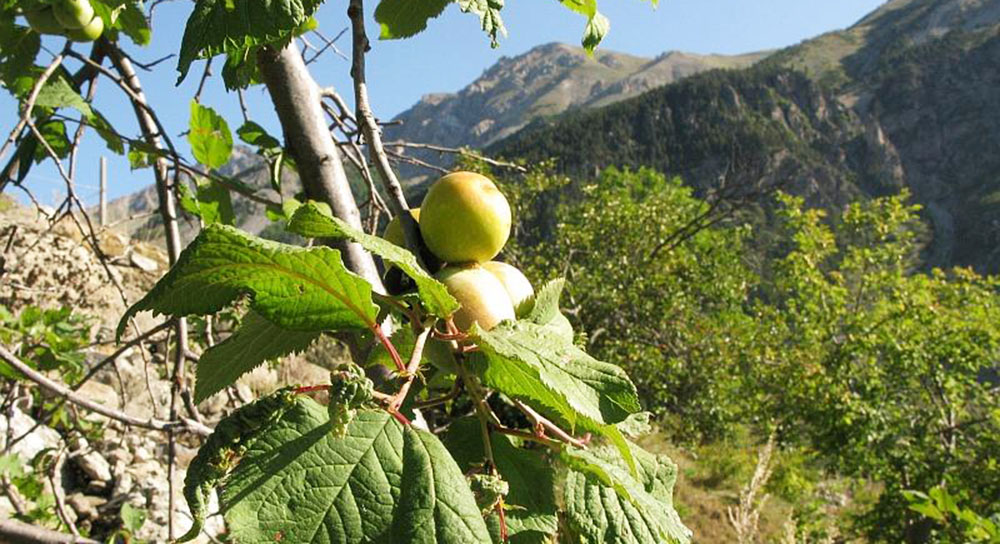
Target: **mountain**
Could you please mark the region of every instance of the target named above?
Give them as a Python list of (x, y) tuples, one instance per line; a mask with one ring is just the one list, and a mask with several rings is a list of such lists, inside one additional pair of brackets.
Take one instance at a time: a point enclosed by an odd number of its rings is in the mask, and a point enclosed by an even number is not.
[[(451, 147), (466, 146), (481, 148), (518, 131), (533, 119), (557, 115), (569, 110), (599, 107), (623, 100), (649, 90), (713, 68), (733, 68), (747, 66), (763, 58), (767, 53), (753, 53), (737, 56), (705, 55), (677, 52), (669, 52), (652, 59), (599, 50), (591, 58), (580, 48), (555, 42), (534, 48), (520, 56), (502, 58), (473, 82), (458, 92), (425, 95), (417, 104), (393, 119), (395, 123), (386, 127), (385, 140), (427, 143)], [(424, 160), (440, 162), (440, 158), (434, 153), (411, 153)]]
[(933, 228), (933, 240), (925, 260), (929, 266), (968, 265), (989, 273), (1000, 270), (1000, 112), (1000, 0), (892, 0), (846, 30), (829, 33), (778, 52), (748, 69), (705, 72), (596, 111), (570, 112), (557, 119), (540, 119), (489, 149), (498, 154), (535, 160), (555, 156), (562, 171), (585, 177), (607, 166), (651, 166), (682, 177), (703, 192), (718, 189), (720, 180), (751, 190), (765, 183), (806, 196), (811, 204), (836, 208), (861, 196), (875, 196), (908, 188)]

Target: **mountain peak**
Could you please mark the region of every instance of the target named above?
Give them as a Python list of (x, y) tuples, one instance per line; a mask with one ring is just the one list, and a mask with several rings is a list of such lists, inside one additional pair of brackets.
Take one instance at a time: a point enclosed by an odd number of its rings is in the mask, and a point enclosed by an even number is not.
[[(387, 138), (451, 146), (483, 147), (519, 130), (535, 118), (560, 114), (568, 109), (595, 107), (615, 102), (707, 69), (746, 66), (760, 58), (760, 54), (734, 57), (715, 55), (698, 55), (672, 51), (653, 59), (602, 49), (589, 57), (581, 47), (555, 42), (540, 45), (513, 57), (503, 57), (474, 81), (456, 93), (426, 95), (414, 106), (395, 118), (402, 124), (386, 127)], [(439, 157), (426, 156), (421, 159), (436, 161)]]

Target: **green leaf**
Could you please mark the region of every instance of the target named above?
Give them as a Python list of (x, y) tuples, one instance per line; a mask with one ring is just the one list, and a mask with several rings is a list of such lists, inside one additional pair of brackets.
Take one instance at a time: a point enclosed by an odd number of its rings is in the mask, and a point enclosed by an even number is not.
[(210, 314), (223, 308), (242, 295), (251, 296), (251, 308), (276, 325), (289, 330), (310, 331), (372, 328), (379, 308), (371, 301), (371, 284), (347, 270), (338, 251), (327, 247), (303, 248), (260, 239), (232, 227), (215, 224), (208, 225), (182, 253), (174, 267), (140, 300), (127, 310), (119, 324), (118, 333), (120, 338), (130, 317), (141, 311), (148, 310), (176, 316)]
[(360, 411), (349, 425), (342, 439), (331, 434), (326, 408), (307, 398), (298, 398), (279, 420), (264, 427), (246, 442), (241, 458), (220, 492), (220, 503), (234, 541), (244, 543), (296, 542), (472, 544), (490, 542), (489, 534), (464, 477), (446, 449), (433, 434), (403, 426), (383, 411)]
[(414, 280), (423, 303), (428, 312), (439, 317), (447, 317), (458, 309), (458, 303), (448, 292), (445, 286), (420, 267), (415, 256), (408, 251), (381, 238), (369, 235), (354, 229), (342, 221), (324, 212), (312, 201), (298, 208), (293, 216), (288, 226), (289, 231), (308, 237), (348, 239), (359, 244), (368, 251), (379, 256), (385, 261), (397, 267)]
[[(558, 523), (555, 490), (556, 473), (551, 463), (541, 450), (528, 450), (514, 444), (508, 436), (491, 432), (490, 438), (497, 469), (509, 486), (509, 493), (505, 499), (508, 531), (512, 543), (531, 542), (544, 542), (547, 536), (555, 534), (558, 530)], [(479, 421), (473, 417), (465, 417), (452, 422), (444, 439), (445, 444), (452, 453), (462, 470), (467, 472), (481, 466), (485, 458)]]
[(14, 24), (10, 21), (0, 21), (0, 84), (10, 90), (17, 97), (18, 93), (14, 92), (16, 79), (25, 74), (27, 70), (34, 67), (34, 62), (40, 49), (41, 42), (39, 34), (26, 27)]
[(525, 320), (544, 326), (565, 342), (573, 343), (574, 335), (572, 327), (568, 320), (561, 312), (559, 306), (560, 297), (566, 281), (560, 277), (547, 283), (536, 293), (531, 311)]
[(375, 10), (375, 18), (381, 27), (380, 39), (396, 39), (410, 37), (424, 30), (427, 25), (427, 21), (440, 15), (452, 0), (381, 0)]
[(202, 219), (205, 224), (211, 224), (218, 223), (230, 225), (235, 224), (235, 215), (229, 190), (219, 183), (210, 179), (203, 178), (197, 180), (197, 189), (194, 194), (183, 184), (178, 185), (181, 206), (190, 213)]
[(185, 78), (192, 62), (198, 58), (208, 58), (225, 53), (247, 59), (247, 49), (290, 38), (302, 24), (307, 22), (321, 2), (320, 0), (275, 0), (271, 1), (247, 0), (199, 0), (185, 27), (178, 61), (179, 83)]
[(47, 107), (55, 109), (65, 107), (75, 108), (89, 119), (94, 115), (92, 108), (73, 87), (64, 70), (59, 70), (48, 79), (39, 92), (35, 105), (37, 107)]
[(470, 366), (488, 387), (525, 402), (549, 417), (555, 417), (569, 425), (571, 433), (580, 430), (595, 432), (608, 438), (620, 448), (625, 459), (631, 459), (622, 435), (615, 425), (641, 409), (635, 386), (620, 367), (594, 359), (548, 327), (527, 321), (503, 322), (488, 332), (475, 327), (469, 332), (481, 349), (481, 356), (469, 358)]
[[(64, 158), (69, 154), (71, 144), (66, 129), (65, 124), (61, 121), (48, 121), (36, 125), (39, 132), (57, 157)], [(35, 162), (39, 163), (50, 157), (44, 146), (39, 145), (35, 150)]]
[(199, 403), (233, 383), (242, 375), (253, 370), (263, 362), (301, 351), (310, 345), (321, 334), (317, 332), (290, 331), (277, 326), (251, 310), (244, 318), (239, 329), (225, 340), (209, 348), (201, 357), (196, 367), (196, 377), (194, 399), (195, 403)]
[(138, 533), (144, 524), (147, 518), (147, 514), (146, 510), (133, 507), (130, 503), (126, 502), (122, 504), (120, 515), (124, 526), (130, 533), (134, 534)]
[(581, 543), (645, 544), (649, 543), (682, 544), (690, 543), (691, 533), (681, 522), (673, 506), (672, 495), (677, 470), (675, 465), (664, 456), (655, 456), (634, 445), (628, 444), (639, 467), (637, 479), (632, 477), (616, 451), (608, 448), (597, 448), (592, 451), (564, 449), (561, 458), (570, 468), (565, 475), (560, 504), (564, 505), (568, 528)]
[(494, 48), (498, 46), (498, 36), (505, 36), (507, 34), (500, 15), (500, 11), (504, 6), (503, 0), (457, 0), (462, 11), (468, 13), (472, 13), (478, 16), (480, 20), (482, 30), (487, 33), (491, 40), (491, 44)]
[(213, 169), (218, 169), (227, 163), (231, 154), (233, 146), (232, 134), (225, 119), (212, 109), (192, 100), (190, 106), (190, 115), (188, 139), (195, 157), (199, 162)]
[[(602, 40), (609, 30), (610, 23), (606, 17), (597, 10), (597, 4), (596, 0), (560, 0), (561, 4), (574, 12), (586, 16), (587, 20), (582, 41), (582, 45), (588, 53), (592, 53)], [(658, 0), (652, 0), (654, 6)]]
[(279, 141), (268, 133), (262, 126), (252, 121), (247, 121), (237, 129), (237, 134), (241, 140), (248, 144), (265, 150), (280, 149), (281, 145)]

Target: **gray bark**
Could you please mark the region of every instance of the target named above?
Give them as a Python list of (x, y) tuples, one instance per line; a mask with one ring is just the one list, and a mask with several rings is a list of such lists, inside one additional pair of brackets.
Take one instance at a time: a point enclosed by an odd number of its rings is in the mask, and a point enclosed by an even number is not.
[[(306, 195), (311, 199), (329, 204), (335, 216), (357, 229), (362, 230), (360, 213), (346, 175), (340, 153), (326, 124), (321, 105), (320, 89), (308, 71), (294, 42), (282, 49), (263, 48), (258, 56), (258, 64), (281, 124), (286, 147), (295, 160)], [(372, 256), (356, 243), (341, 243), (340, 247), (346, 267), (370, 281), (376, 291), (385, 292)]]

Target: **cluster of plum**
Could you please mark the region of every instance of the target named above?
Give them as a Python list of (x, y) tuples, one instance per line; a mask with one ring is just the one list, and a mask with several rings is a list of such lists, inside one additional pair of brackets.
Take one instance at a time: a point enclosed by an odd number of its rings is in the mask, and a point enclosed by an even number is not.
[[(444, 176), (433, 183), (419, 208), (409, 211), (418, 224), (422, 244), (439, 262), (426, 264), (437, 270), (435, 276), (462, 305), (454, 317), (455, 325), (464, 332), (475, 322), (486, 331), (504, 320), (512, 320), (528, 311), (534, 296), (532, 285), (522, 272), (509, 264), (491, 260), (502, 250), (510, 235), (512, 219), (509, 203), (493, 182), (487, 177), (471, 172), (456, 172)], [(390, 222), (382, 235), (385, 239), (397, 245), (405, 247), (403, 230), (398, 217)]]
[(89, 0), (55, 0), (50, 3), (45, 3), (35, 0), (23, 8), (23, 13), (31, 28), (38, 33), (65, 36), (76, 42), (91, 42), (99, 38), (104, 30), (104, 22), (95, 12)]

